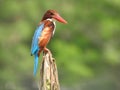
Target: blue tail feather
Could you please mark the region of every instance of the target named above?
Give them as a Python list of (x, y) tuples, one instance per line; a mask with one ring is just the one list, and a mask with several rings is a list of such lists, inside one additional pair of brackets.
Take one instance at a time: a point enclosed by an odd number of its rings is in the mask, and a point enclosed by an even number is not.
[(33, 71), (34, 77), (36, 75), (38, 66), (38, 58), (39, 60), (38, 54), (35, 54), (34, 59), (34, 73)]

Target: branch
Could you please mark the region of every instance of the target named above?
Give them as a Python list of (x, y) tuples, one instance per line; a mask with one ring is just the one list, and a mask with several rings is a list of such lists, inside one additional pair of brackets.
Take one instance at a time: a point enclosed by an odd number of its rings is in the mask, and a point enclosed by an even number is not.
[(48, 52), (44, 54), (43, 59), (41, 64), (40, 73), (40, 85), (39, 90), (60, 90), (59, 82), (58, 77), (58, 75), (57, 68), (55, 60), (52, 56), (51, 52), (49, 50)]

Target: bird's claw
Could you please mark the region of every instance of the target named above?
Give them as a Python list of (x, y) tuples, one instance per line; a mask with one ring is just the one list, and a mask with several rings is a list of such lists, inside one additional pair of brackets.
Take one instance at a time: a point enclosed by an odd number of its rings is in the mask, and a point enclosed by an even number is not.
[(44, 48), (44, 53), (46, 54), (47, 53), (51, 53), (49, 49), (48, 48)]

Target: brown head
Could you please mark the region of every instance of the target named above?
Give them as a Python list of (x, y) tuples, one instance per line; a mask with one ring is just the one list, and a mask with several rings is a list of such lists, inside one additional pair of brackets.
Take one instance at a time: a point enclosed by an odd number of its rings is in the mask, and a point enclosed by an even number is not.
[(42, 21), (48, 19), (54, 19), (62, 23), (65, 23), (66, 25), (67, 21), (62, 18), (55, 10), (48, 10), (44, 15), (42, 19)]

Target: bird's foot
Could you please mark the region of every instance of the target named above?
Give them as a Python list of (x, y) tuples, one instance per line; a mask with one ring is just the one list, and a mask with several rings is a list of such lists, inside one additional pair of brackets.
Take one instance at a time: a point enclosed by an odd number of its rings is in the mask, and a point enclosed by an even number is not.
[(44, 52), (45, 54), (48, 53), (50, 54), (51, 52), (48, 48), (44, 48)]

